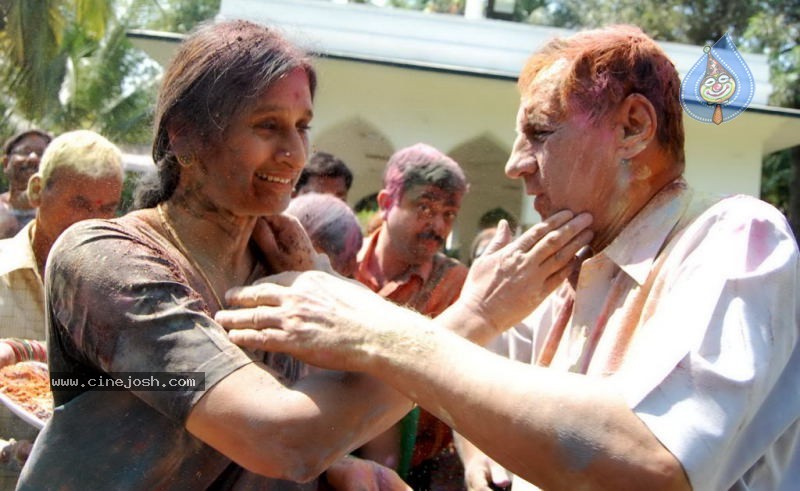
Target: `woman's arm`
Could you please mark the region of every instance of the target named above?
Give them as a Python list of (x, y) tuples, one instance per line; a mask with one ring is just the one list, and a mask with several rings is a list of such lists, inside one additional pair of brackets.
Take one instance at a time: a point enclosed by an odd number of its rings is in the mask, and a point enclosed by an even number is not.
[(313, 373), (288, 388), (277, 380), (269, 369), (260, 364), (249, 364), (230, 374), (209, 390), (192, 409), (186, 424), (187, 429), (197, 437), (249, 470), (263, 475), (297, 481), (307, 481), (317, 476), (337, 460), (398, 420), (411, 408), (411, 403), (392, 388), (365, 374), (322, 371)]

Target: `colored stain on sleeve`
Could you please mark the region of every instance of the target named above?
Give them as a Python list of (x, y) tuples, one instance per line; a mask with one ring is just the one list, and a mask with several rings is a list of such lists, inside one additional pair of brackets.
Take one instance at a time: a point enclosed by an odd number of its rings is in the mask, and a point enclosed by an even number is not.
[(776, 240), (775, 236), (776, 232), (775, 228), (772, 224), (765, 220), (755, 220), (750, 224), (749, 233), (748, 248), (746, 258), (746, 271), (750, 272), (758, 269), (766, 259), (770, 256), (771, 250), (768, 244), (775, 244)]

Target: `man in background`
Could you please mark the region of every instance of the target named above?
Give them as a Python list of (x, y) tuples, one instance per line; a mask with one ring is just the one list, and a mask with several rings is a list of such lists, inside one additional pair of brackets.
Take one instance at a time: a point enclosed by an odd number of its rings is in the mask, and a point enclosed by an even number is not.
[[(45, 333), (43, 272), (50, 249), (59, 235), (73, 223), (90, 218), (110, 218), (114, 216), (120, 199), (123, 182), (123, 172), (120, 150), (105, 138), (91, 131), (82, 130), (65, 133), (53, 140), (44, 152), (39, 169), (29, 180), (26, 193), (36, 212), (35, 218), (13, 237), (0, 241), (0, 336), (5, 339), (0, 343), (0, 368), (24, 360), (29, 353), (42, 362)], [(13, 489), (37, 430), (10, 413), (3, 405), (0, 409), (0, 438), (9, 440), (0, 442), (6, 446), (2, 451), (7, 465), (0, 465), (0, 489)]]
[(27, 195), (27, 187), (29, 178), (38, 170), (41, 156), (53, 137), (41, 130), (32, 129), (15, 134), (5, 143), (2, 161), (3, 171), (8, 182), (9, 190), (4, 193), (0, 194), (0, 239), (11, 237), (17, 233), (23, 226), (32, 220), (35, 215), (35, 210)]
[(295, 186), (293, 197), (312, 192), (324, 194), (331, 194), (347, 203), (348, 193), (353, 181), (352, 173), (346, 164), (340, 159), (329, 153), (323, 152), (315, 152), (309, 159), (300, 176)]
[[(421, 143), (397, 151), (388, 161), (384, 176), (384, 185), (377, 197), (382, 224), (365, 242), (360, 254), (355, 278), (385, 298), (431, 317), (437, 316), (457, 299), (468, 270), (463, 264), (445, 255), (442, 251), (446, 239), (452, 230), (468, 185), (463, 171), (455, 161), (431, 146)], [(438, 473), (443, 480), (459, 481), (461, 477), (441, 475), (451, 473), (461, 474), (458, 463), (453, 459), (451, 429), (427, 412), (415, 410), (399, 424), (363, 447), (361, 455), (397, 469), (414, 489), (429, 489)]]

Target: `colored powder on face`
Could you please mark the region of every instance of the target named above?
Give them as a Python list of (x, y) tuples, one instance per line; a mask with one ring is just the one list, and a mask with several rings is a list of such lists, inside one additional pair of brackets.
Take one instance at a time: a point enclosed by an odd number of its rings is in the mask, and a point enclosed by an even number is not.
[(384, 188), (398, 201), (402, 198), (403, 194), (414, 186), (426, 184), (436, 186), (448, 191), (467, 190), (467, 183), (466, 178), (462, 170), (455, 161), (432, 146), (421, 143), (397, 151), (389, 160), (384, 178)]

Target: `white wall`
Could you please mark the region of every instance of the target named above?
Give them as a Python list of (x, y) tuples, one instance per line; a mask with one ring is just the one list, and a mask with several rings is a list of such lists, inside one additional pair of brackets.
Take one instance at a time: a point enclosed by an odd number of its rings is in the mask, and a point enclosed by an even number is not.
[[(363, 196), (380, 189), (385, 162), (394, 151), (418, 142), (428, 143), (450, 155), (464, 144), (476, 140), (487, 142), (486, 148), (472, 148), (472, 164), (464, 166), (471, 183), (471, 190), (464, 204), (456, 228), (457, 234), (468, 246), (480, 215), (491, 208), (501, 206), (516, 214), (520, 213), (522, 197), (519, 184), (504, 177), (503, 167), (514, 138), (514, 121), (518, 99), (514, 83), (504, 80), (447, 74), (360, 62), (327, 59), (317, 62), (320, 84), (315, 103), (315, 116), (312, 133), (312, 146), (341, 156), (353, 169), (355, 176), (350, 202), (354, 203)], [(367, 121), (375, 128), (362, 127), (363, 132), (374, 132), (374, 136), (360, 137), (345, 127), (354, 120)], [(374, 145), (374, 141), (384, 139), (385, 145)], [(480, 154), (485, 154), (490, 161), (481, 160)]]

